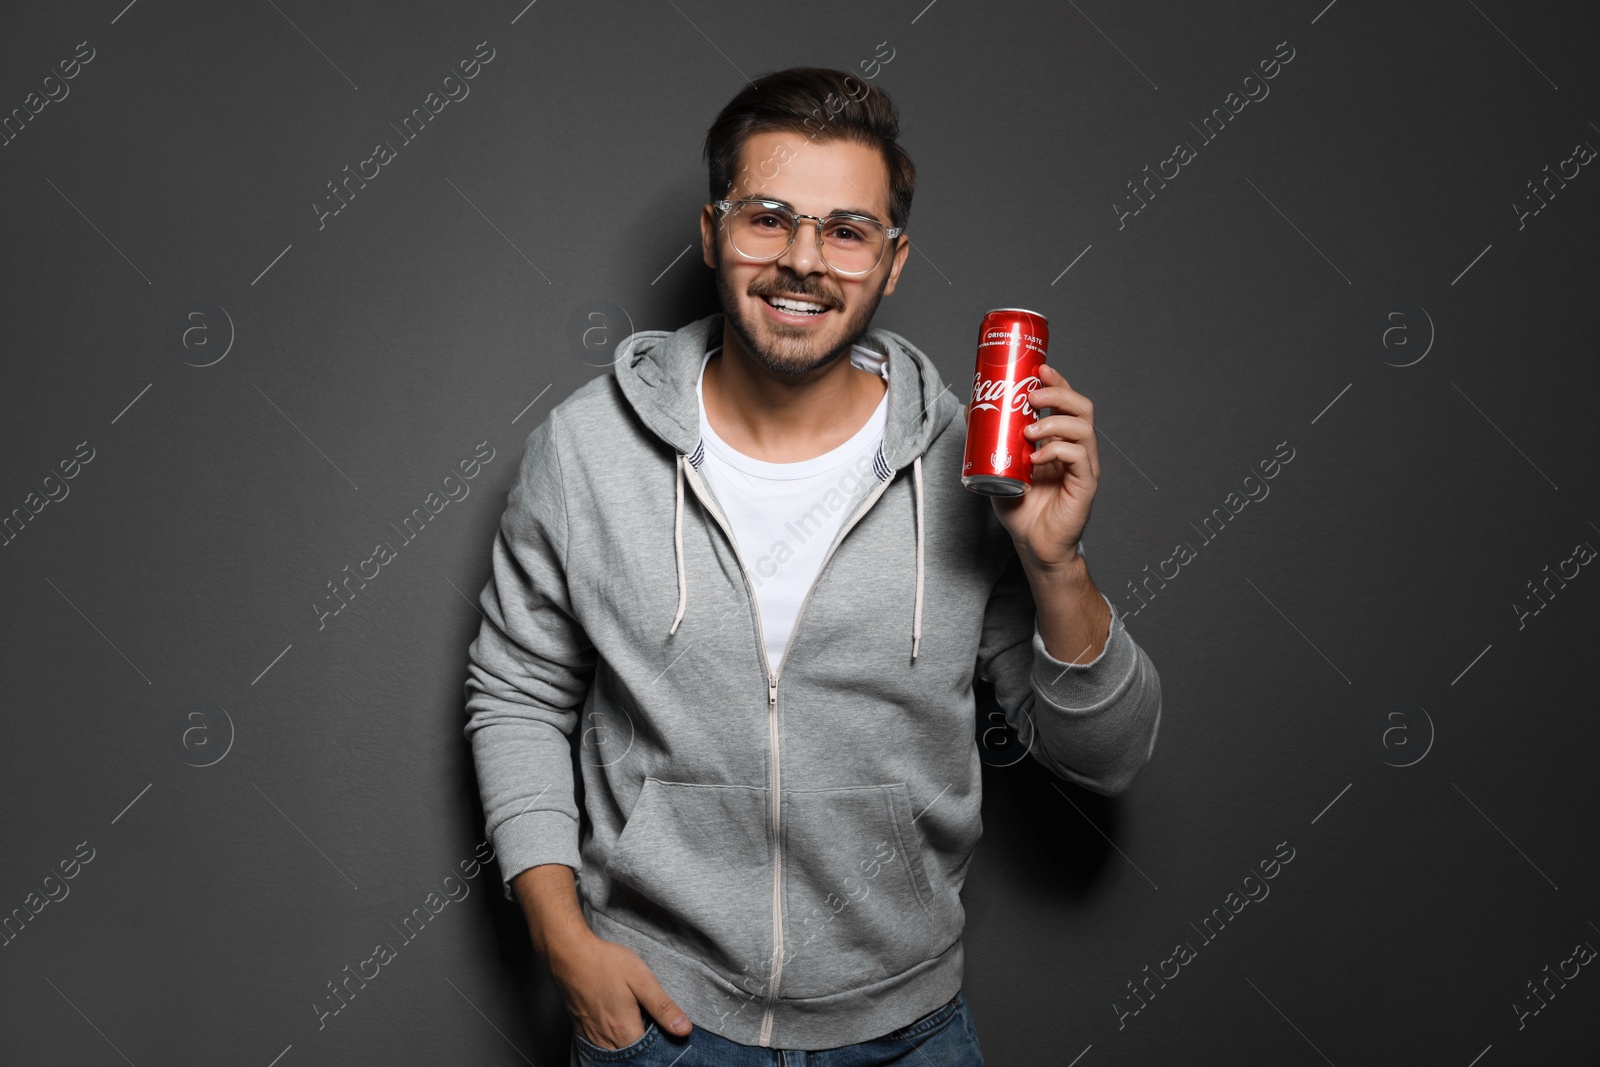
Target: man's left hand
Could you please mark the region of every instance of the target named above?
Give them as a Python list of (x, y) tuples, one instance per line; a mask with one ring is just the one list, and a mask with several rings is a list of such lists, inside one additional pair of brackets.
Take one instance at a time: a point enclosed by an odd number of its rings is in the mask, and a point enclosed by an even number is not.
[(1100, 470), (1091, 401), (1071, 387), (1065, 378), (1046, 363), (1039, 368), (1040, 386), (1028, 391), (1028, 402), (1034, 409), (1047, 408), (1053, 412), (1028, 426), (1024, 438), (1038, 449), (1032, 455), (1031, 487), (1020, 497), (992, 497), (995, 512), (1012, 537), (1022, 560), (1038, 571), (1049, 571), (1077, 562), (1079, 542), (1089, 517)]

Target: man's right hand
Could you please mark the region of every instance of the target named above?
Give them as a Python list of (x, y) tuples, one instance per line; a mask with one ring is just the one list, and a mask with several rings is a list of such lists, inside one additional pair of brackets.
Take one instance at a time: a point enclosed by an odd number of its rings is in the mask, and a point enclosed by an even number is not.
[(550, 947), (549, 962), (552, 975), (561, 989), (567, 1009), (580, 1035), (600, 1048), (619, 1049), (641, 1039), (646, 1029), (641, 1009), (656, 1021), (662, 1030), (681, 1036), (689, 1033), (693, 1027), (677, 1004), (668, 996), (647, 965), (633, 950), (589, 932), (572, 936)]

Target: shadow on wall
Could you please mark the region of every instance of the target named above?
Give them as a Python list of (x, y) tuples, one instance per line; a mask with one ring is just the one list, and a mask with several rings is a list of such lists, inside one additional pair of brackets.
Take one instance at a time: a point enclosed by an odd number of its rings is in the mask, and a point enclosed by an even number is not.
[[(1111, 841), (1119, 835), (1118, 801), (1056, 777), (1030, 754), (1018, 759), (986, 757), (982, 771), (984, 833), (979, 845), (983, 862), (1000, 870), (1000, 876), (1024, 893), (1059, 901), (1075, 902), (1089, 894), (1111, 858)], [(990, 684), (975, 677), (976, 720), (981, 732), (983, 724), (1000, 722), (1000, 708)], [(989, 738), (991, 754), (1024, 747), (1007, 729), (1007, 742), (999, 745)]]
[(637, 274), (630, 276), (628, 284), (617, 287), (636, 330), (655, 329), (674, 330), (722, 309), (716, 291), (714, 271), (703, 262), (698, 217), (708, 199), (704, 167), (675, 176), (665, 183), (652, 183), (636, 212), (636, 226), (621, 233), (649, 235), (647, 239), (618, 243), (613, 262), (637, 264)]
[[(545, 960), (534, 951), (525, 915), (519, 904), (505, 900), (501, 886), (501, 869), (497, 859), (485, 864), (477, 891), (465, 904), (475, 909), (470, 949), (491, 971), (495, 988), (517, 1008), (500, 1013), (497, 1024), (515, 1047), (528, 1053), (536, 1064), (567, 1064), (573, 1028), (564, 1000)], [(484, 820), (477, 777), (468, 745), (463, 741), (456, 759), (457, 803), (453, 818), (461, 824), (460, 835), (474, 834), (474, 840), (484, 839)], [(467, 721), (463, 697), (457, 708), (461, 726)], [(481, 618), (473, 612), (472, 621)]]
[[(489, 970), (495, 988), (518, 1009), (497, 1014), (497, 1024), (516, 1048), (526, 1051), (538, 1064), (566, 1064), (573, 1027), (561, 994), (544, 960), (535, 953), (521, 905), (504, 899), (498, 857), (484, 865), (477, 889), (462, 905), (474, 910), (469, 949)], [(441, 728), (451, 744), (451, 769), (455, 792), (448, 816), (455, 825), (454, 839), (480, 841), (485, 839), (485, 820), (477, 774), (463, 730), (467, 721), (466, 698), (458, 680), (452, 714)], [(473, 557), (475, 572), (462, 588), (474, 605), (491, 572), (488, 546), (492, 543), (510, 488), (496, 492), (494, 503), (483, 507), (482, 524), (466, 542), (485, 549)], [(484, 617), (463, 605), (456, 624), (454, 647), (460, 649), (461, 681), (465, 679), (468, 647), (476, 637)]]

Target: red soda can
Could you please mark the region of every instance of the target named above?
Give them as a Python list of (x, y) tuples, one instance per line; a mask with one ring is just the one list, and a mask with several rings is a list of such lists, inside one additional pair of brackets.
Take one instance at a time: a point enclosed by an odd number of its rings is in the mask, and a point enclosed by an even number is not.
[(991, 496), (1021, 496), (1031, 487), (1033, 445), (1024, 435), (1025, 428), (1040, 417), (1028, 402), (1027, 391), (1042, 385), (1038, 370), (1047, 358), (1048, 322), (1044, 315), (1027, 309), (1003, 308), (987, 311), (981, 323), (972, 394), (967, 414), (967, 435), (961, 483), (972, 491)]

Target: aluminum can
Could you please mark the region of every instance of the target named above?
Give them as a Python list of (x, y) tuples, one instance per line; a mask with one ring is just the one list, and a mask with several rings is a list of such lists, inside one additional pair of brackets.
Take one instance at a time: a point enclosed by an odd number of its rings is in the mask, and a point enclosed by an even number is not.
[(1050, 410), (1034, 411), (1028, 400), (1027, 391), (1042, 385), (1038, 370), (1046, 360), (1048, 344), (1048, 319), (1038, 312), (1013, 307), (988, 310), (981, 323), (971, 398), (967, 414), (967, 434), (961, 482), (967, 489), (989, 496), (1021, 496), (1031, 487), (1033, 443), (1024, 436), (1024, 429)]

